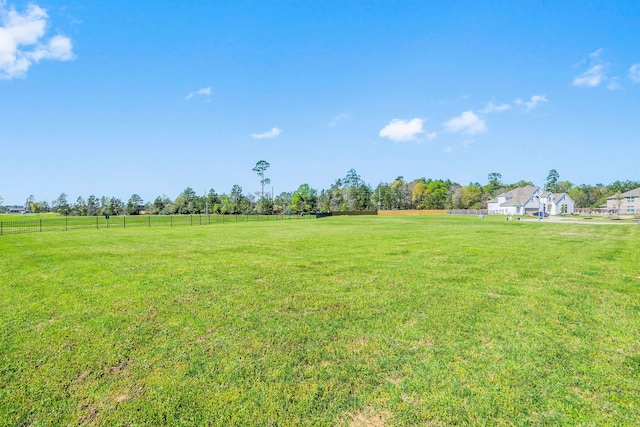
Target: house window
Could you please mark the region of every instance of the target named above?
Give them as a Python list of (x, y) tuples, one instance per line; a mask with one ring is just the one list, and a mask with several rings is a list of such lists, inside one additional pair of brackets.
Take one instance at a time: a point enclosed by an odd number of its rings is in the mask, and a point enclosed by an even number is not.
[(631, 203), (633, 203), (635, 198), (635, 196), (629, 196), (628, 198), (627, 196), (627, 201)]
[(627, 213), (629, 214), (633, 214), (635, 213), (634, 206), (627, 206)]

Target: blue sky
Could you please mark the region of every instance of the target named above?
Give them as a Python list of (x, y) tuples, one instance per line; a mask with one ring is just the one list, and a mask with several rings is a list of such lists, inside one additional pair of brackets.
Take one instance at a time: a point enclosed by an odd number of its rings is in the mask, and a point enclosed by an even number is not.
[(420, 177), (486, 183), (489, 172), (500, 172), (505, 182), (529, 180), (541, 186), (550, 169), (557, 169), (563, 181), (592, 184), (640, 178), (640, 1), (479, 2), (403, 1), (115, 1), (0, 0), (0, 193), (6, 204), (22, 204), (29, 195), (49, 202), (65, 192), (73, 202), (79, 196), (116, 196), (125, 201), (135, 192), (148, 202), (163, 194), (173, 198), (189, 186), (199, 194), (210, 188), (222, 193), (239, 183), (247, 194), (260, 191), (259, 178), (251, 170), (259, 160), (267, 160), (274, 193), (294, 190), (304, 182), (318, 189), (327, 188), (353, 167), (372, 186), (404, 176), (408, 181)]

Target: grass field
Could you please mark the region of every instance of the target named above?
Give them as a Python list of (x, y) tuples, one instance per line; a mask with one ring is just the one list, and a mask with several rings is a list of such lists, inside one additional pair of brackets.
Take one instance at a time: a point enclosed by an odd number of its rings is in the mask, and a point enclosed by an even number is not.
[(162, 227), (197, 226), (242, 222), (295, 220), (316, 218), (314, 215), (276, 215), (236, 214), (224, 215), (217, 214), (171, 215), (134, 215), (118, 216), (112, 215), (108, 220), (101, 216), (65, 216), (48, 213), (46, 214), (24, 215), (0, 215), (0, 236), (14, 234), (21, 234), (37, 232), (64, 231), (83, 229), (120, 228), (145, 227), (149, 228)]
[(0, 426), (118, 425), (311, 425), (384, 426), (407, 425), (640, 425), (640, 225), (619, 226), (505, 221), (503, 217), (427, 216), (422, 217), (339, 217), (305, 221), (276, 221), (175, 228), (124, 228), (11, 235), (0, 238), (1, 263), (0, 274)]

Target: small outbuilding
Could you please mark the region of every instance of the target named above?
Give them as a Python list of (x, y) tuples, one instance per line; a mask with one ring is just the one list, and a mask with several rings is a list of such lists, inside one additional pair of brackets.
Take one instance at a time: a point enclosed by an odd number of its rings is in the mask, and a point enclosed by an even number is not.
[(25, 214), (26, 211), (24, 207), (16, 206), (9, 206), (11, 207), (7, 207), (6, 212), (10, 214)]

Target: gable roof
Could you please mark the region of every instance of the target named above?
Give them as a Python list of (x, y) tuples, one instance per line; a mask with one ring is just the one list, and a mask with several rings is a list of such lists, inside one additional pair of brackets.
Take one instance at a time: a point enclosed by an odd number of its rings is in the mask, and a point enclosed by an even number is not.
[(624, 198), (627, 197), (635, 196), (636, 197), (640, 197), (640, 187), (637, 188), (620, 194), (619, 194), (608, 197), (607, 200), (614, 200), (618, 197)]
[(532, 196), (531, 194), (527, 195), (519, 195), (514, 197), (509, 200), (508, 200), (501, 204), (501, 206), (521, 206), (525, 204)]
[(554, 195), (555, 196), (551, 203), (553, 203), (557, 205), (565, 196), (569, 198), (571, 197), (566, 193), (561, 193)]
[(522, 206), (532, 197), (533, 193), (540, 189), (538, 188), (540, 187), (528, 186), (517, 188), (499, 195), (494, 199), (489, 202), (499, 202), (499, 197), (503, 197), (507, 200), (499, 206)]

